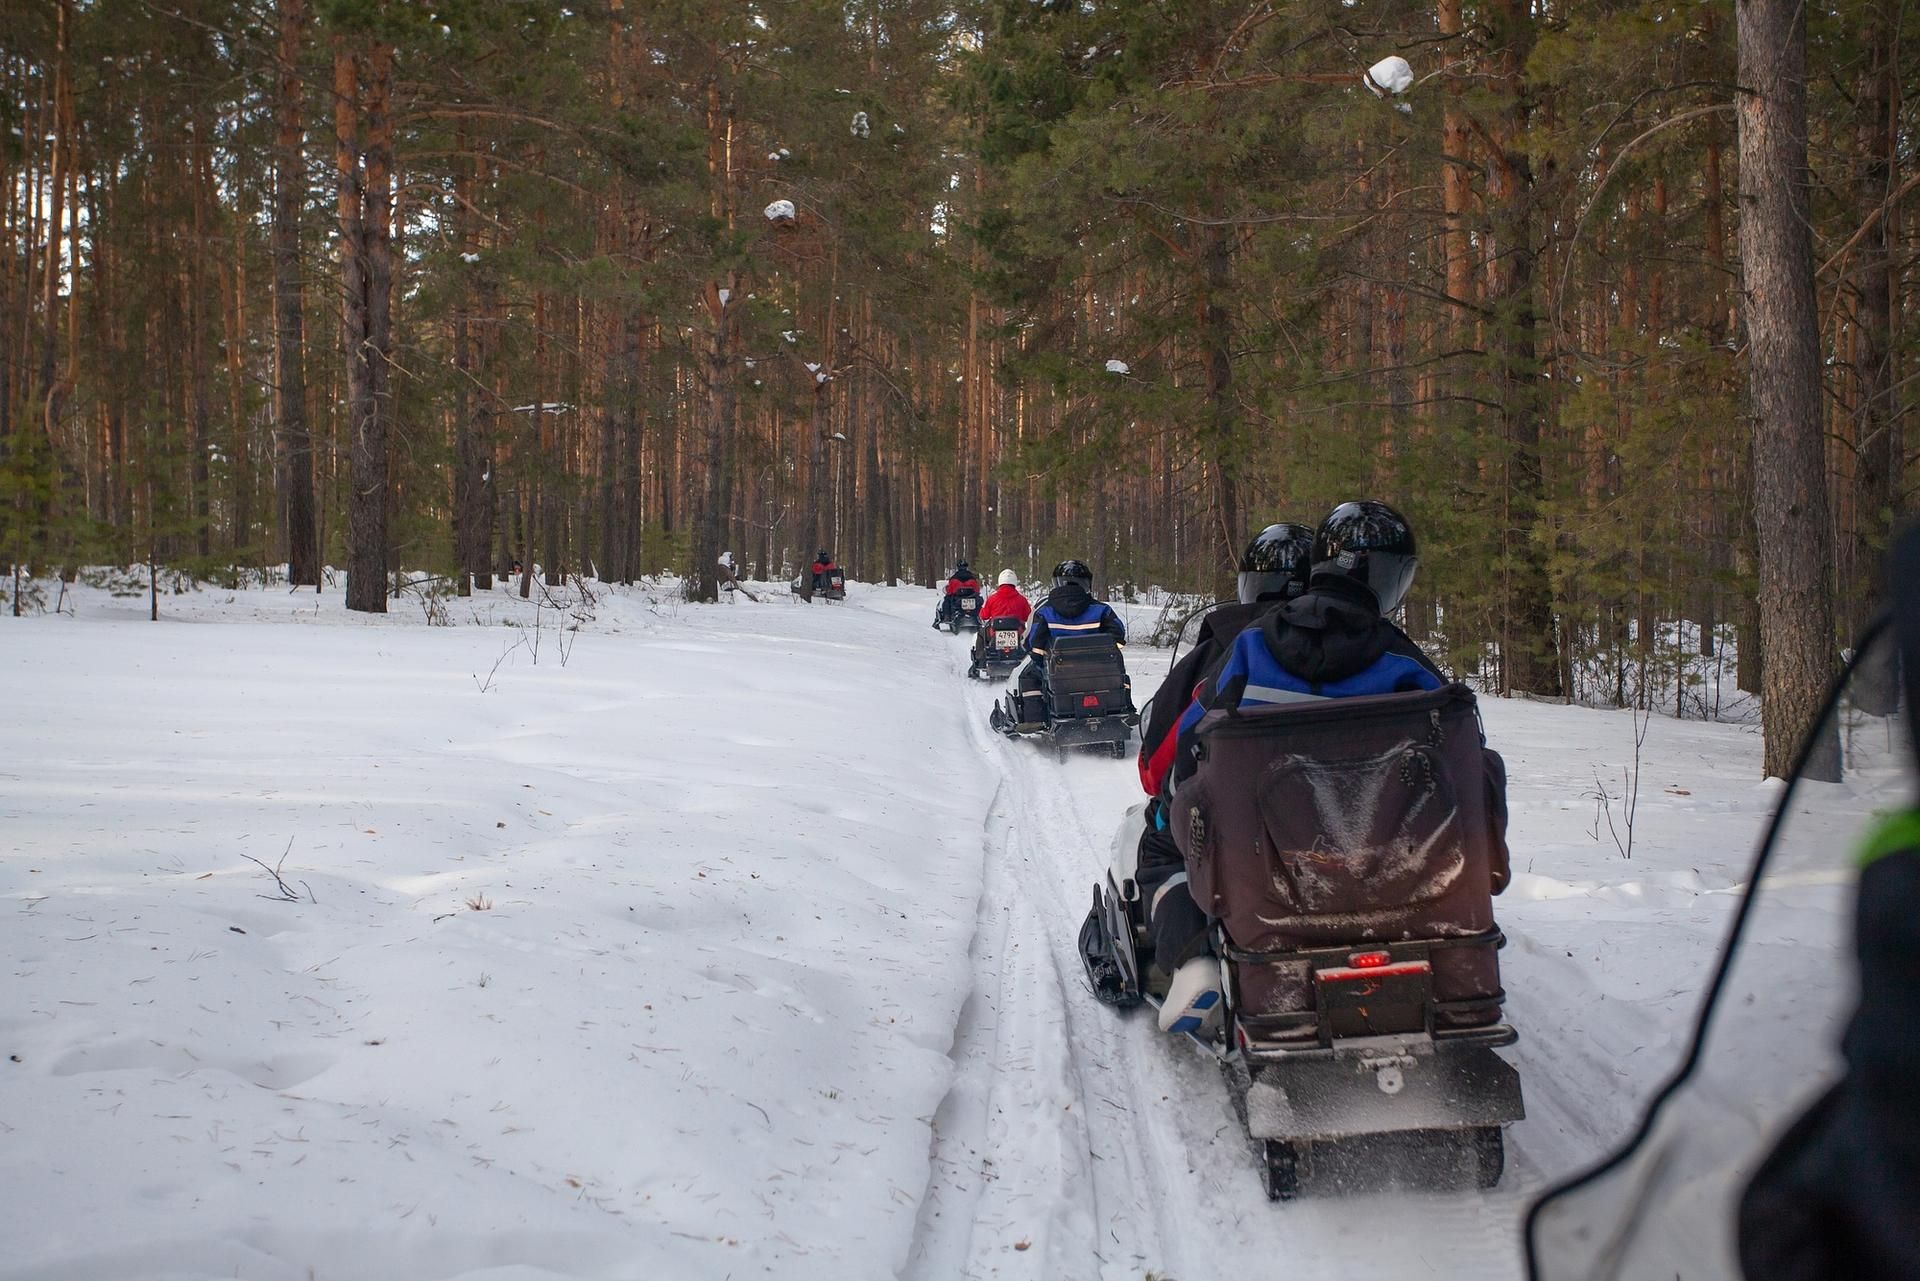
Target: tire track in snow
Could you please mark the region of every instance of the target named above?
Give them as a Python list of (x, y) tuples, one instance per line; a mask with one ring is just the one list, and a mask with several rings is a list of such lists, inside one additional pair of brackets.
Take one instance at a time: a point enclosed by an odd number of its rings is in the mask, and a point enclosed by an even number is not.
[(1044, 926), (1009, 875), (1006, 833), (1011, 820), (1003, 783), (989, 812), (985, 875), (971, 954), (976, 983), (963, 1010), (951, 1054), (956, 1066), (955, 1083), (936, 1114), (932, 1172), (905, 1278), (935, 1281), (959, 1277), (1091, 1277), (1093, 1196), (1086, 1154), (1085, 1095), (1068, 1043), (1058, 1036), (1065, 989), (1051, 950), (1038, 942)]

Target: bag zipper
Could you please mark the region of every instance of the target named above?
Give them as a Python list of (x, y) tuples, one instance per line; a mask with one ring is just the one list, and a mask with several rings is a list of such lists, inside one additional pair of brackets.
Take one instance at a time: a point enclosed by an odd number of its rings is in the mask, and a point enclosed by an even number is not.
[(1238, 714), (1222, 709), (1217, 721), (1212, 711), (1191, 732), (1196, 738), (1262, 736), (1272, 733), (1272, 721), (1284, 719), (1288, 725), (1320, 724), (1331, 721), (1354, 721), (1404, 717), (1413, 712), (1426, 711), (1438, 742), (1442, 714), (1455, 707), (1477, 707), (1471, 688), (1457, 682), (1435, 690), (1409, 694), (1377, 695), (1340, 699), (1325, 699), (1323, 704), (1291, 703), (1235, 709)]

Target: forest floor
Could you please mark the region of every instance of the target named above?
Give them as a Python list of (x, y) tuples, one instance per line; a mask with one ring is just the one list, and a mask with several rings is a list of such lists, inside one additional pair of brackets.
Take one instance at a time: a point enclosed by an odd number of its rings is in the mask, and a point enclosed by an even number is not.
[[(994, 689), (962, 680), (965, 641), (930, 630), (931, 593), (854, 585), (846, 606), (804, 606), (772, 588), (761, 603), (693, 609), (639, 588), (533, 605), (502, 591), (448, 604), (442, 628), (410, 601), (383, 619), (346, 615), (337, 594), (200, 590), (147, 604), (83, 588), (71, 614), (0, 620), (8, 754), (0, 764), (0, 1191), (1, 1279), (252, 1277), (267, 1281), (463, 1278), (1203, 1278), (1284, 1268), (1288, 1277), (1515, 1276), (1518, 1216), (1530, 1194), (1616, 1141), (1675, 1060), (1775, 786), (1760, 780), (1753, 728), (1655, 718), (1645, 738), (1631, 860), (1614, 843), (1594, 795), (1596, 771), (1615, 794), (1636, 750), (1630, 714), (1487, 699), (1487, 734), (1510, 762), (1514, 883), (1497, 905), (1529, 1117), (1512, 1129), (1508, 1180), (1493, 1194), (1384, 1185), (1267, 1204), (1216, 1071), (1191, 1048), (1093, 1002), (1073, 942), (1121, 811), (1138, 796), (1132, 761), (1054, 760), (984, 730)], [(1168, 655), (1129, 651), (1143, 702)]]

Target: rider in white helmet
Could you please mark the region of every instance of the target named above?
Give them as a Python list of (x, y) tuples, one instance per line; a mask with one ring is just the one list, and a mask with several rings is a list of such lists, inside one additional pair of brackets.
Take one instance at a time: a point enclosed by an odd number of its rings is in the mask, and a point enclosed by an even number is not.
[(1031, 604), (1019, 590), (1017, 574), (1011, 569), (1005, 569), (998, 575), (997, 585), (984, 601), (981, 610), (981, 630), (975, 641), (973, 658), (977, 664), (993, 632), (992, 621), (999, 616), (1015, 618), (1024, 632), (1032, 611)]

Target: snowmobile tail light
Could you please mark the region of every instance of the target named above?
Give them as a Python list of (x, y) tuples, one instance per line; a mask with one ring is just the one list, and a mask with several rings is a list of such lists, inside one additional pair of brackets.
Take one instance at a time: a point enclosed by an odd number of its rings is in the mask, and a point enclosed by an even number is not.
[(1098, 695), (1089, 694), (1082, 697), (1082, 707), (1098, 707), (1100, 702)]
[(1364, 969), (1378, 968), (1388, 965), (1391, 959), (1390, 953), (1385, 951), (1357, 952), (1349, 956), (1349, 963), (1353, 968)]

